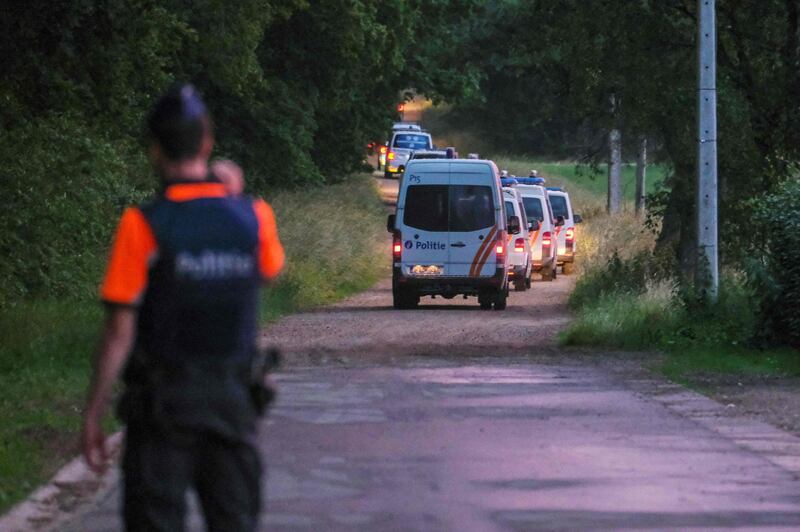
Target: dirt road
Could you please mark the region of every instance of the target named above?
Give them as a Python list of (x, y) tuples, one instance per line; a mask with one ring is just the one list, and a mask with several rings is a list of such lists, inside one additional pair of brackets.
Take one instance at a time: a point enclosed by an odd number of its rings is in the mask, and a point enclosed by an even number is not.
[[(724, 406), (668, 383), (652, 379), (613, 353), (566, 351), (557, 346), (556, 334), (570, 320), (565, 304), (572, 280), (561, 277), (553, 283), (536, 282), (529, 292), (511, 294), (507, 311), (480, 311), (475, 300), (423, 300), (420, 310), (394, 311), (388, 280), (342, 303), (285, 318), (264, 331), (267, 340), (282, 347), (287, 362), (279, 376), (280, 398), (258, 437), (267, 471), (263, 530), (630, 530), (744, 529), (797, 530), (800, 526), (800, 439), (762, 423), (731, 416)], [(119, 489), (113, 486), (60, 530), (118, 530)], [(190, 529), (202, 529), (196, 508), (190, 520)]]
[[(288, 317), (263, 332), (286, 351), (287, 366), (278, 377), (282, 396), (261, 431), (260, 442), (268, 469), (263, 530), (648, 530), (725, 529), (790, 530), (800, 528), (800, 440), (765, 424), (729, 417), (720, 404), (619, 367), (612, 354), (564, 352), (555, 345), (554, 333), (569, 320), (564, 305), (570, 282), (563, 278), (552, 283), (537, 283), (525, 294), (513, 294), (507, 311), (480, 311), (473, 301), (427, 302), (417, 311), (393, 311), (387, 282), (338, 305)], [(118, 526), (118, 489), (114, 488), (75, 521), (66, 530), (115, 530)], [(195, 510), (189, 528), (200, 530), (200, 518)]]

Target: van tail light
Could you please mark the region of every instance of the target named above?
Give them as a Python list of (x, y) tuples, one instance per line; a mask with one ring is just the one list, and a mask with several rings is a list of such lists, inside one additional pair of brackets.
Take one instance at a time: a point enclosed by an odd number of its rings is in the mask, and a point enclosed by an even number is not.
[(400, 232), (394, 232), (393, 237), (393, 243), (392, 252), (393, 258), (395, 262), (399, 262), (401, 258), (402, 254), (402, 240)]
[(391, 151), (390, 150), (387, 154), (387, 159), (390, 160), (394, 160), (395, 158), (395, 153)]
[(570, 243), (574, 241), (575, 233), (575, 228), (573, 227), (569, 227), (565, 232), (565, 236), (566, 242)]
[(384, 144), (384, 146), (380, 146), (380, 150), (379, 148), (380, 154), (386, 154), (387, 152), (387, 148)]
[(495, 242), (494, 246), (494, 250), (496, 255), (496, 263), (499, 265), (505, 263), (506, 249), (507, 249), (506, 245), (508, 240), (508, 236), (505, 231), (501, 231), (498, 235)]
[(543, 247), (547, 247), (551, 246), (552, 242), (552, 236), (551, 232), (547, 231), (543, 233), (542, 238), (542, 245)]
[(524, 252), (524, 242), (525, 242), (523, 238), (517, 238), (515, 241), (514, 247), (514, 251), (517, 252)]

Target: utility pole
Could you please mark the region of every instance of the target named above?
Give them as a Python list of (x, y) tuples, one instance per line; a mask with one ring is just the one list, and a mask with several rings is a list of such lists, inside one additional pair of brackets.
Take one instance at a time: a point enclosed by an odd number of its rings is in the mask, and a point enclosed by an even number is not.
[(636, 172), (635, 195), (635, 204), (634, 208), (636, 216), (640, 216), (644, 212), (645, 206), (646, 173), (647, 157), (647, 137), (641, 134), (637, 140), (637, 157)]
[(607, 211), (611, 214), (617, 214), (621, 209), (621, 170), (622, 158), (621, 131), (616, 128), (610, 130), (608, 138), (610, 152), (608, 170), (608, 186)]
[(610, 98), (611, 113), (614, 124), (608, 135), (609, 150), (608, 181), (607, 212), (611, 214), (617, 214), (621, 209), (622, 198), (621, 189), (621, 169), (622, 157), (621, 132), (617, 127), (619, 107), (619, 103), (616, 95), (612, 94)]
[(698, 0), (698, 185), (697, 189), (698, 253), (696, 270), (698, 285), (706, 299), (714, 303), (717, 299), (719, 286), (718, 249), (718, 231), (717, 138), (716, 95), (716, 39), (715, 0)]

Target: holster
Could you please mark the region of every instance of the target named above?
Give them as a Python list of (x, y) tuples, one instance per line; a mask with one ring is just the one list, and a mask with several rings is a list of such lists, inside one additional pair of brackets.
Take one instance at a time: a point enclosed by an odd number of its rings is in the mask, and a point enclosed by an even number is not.
[(268, 349), (260, 349), (256, 351), (251, 368), (249, 391), (255, 408), (260, 417), (266, 414), (270, 405), (274, 401), (277, 394), (276, 389), (269, 379), (269, 375), (280, 363), (280, 354), (278, 350), (274, 348)]

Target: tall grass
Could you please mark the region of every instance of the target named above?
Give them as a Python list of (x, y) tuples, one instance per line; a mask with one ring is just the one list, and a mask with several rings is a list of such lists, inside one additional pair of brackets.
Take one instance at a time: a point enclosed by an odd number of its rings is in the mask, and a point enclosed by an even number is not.
[(264, 291), (262, 315), (265, 319), (272, 319), (288, 312), (332, 302), (372, 285), (390, 267), (385, 255), (387, 238), (385, 228), (386, 209), (379, 199), (375, 181), (367, 174), (355, 176), (342, 184), (302, 191), (280, 192), (270, 200), (274, 207), (282, 241), (287, 251), (287, 265), (280, 282)]
[[(102, 308), (95, 300), (66, 300), (62, 301), (22, 301), (0, 308), (0, 473), (0, 513), (25, 496), (78, 451), (77, 441), (84, 395), (88, 384), (91, 355), (102, 319)], [(387, 262), (383, 254), (386, 241), (384, 226), (385, 209), (379, 199), (373, 179), (366, 175), (359, 175), (335, 186), (279, 193), (268, 199), (275, 209), (281, 239), (287, 251), (288, 261), (284, 277), (263, 292), (262, 318), (266, 320), (300, 309), (333, 301), (370, 285), (380, 276)]]

